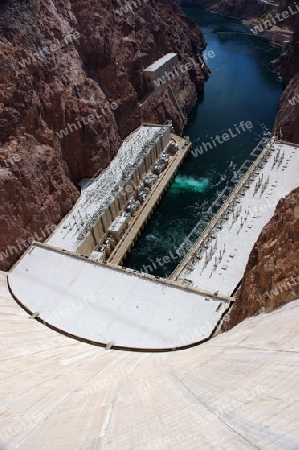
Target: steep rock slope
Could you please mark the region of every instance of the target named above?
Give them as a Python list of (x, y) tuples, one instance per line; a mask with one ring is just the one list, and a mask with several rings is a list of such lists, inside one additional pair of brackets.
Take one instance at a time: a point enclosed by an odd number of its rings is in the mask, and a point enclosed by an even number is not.
[[(192, 20), (182, 15), (177, 1), (152, 0), (148, 2), (139, 2), (129, 8), (125, 2), (88, 0), (7, 0), (0, 4), (0, 251), (0, 269), (7, 270), (37, 235), (43, 238), (51, 231), (50, 225), (57, 224), (73, 205), (79, 194), (74, 184), (84, 177), (91, 177), (107, 166), (125, 137), (143, 121), (162, 123), (171, 118), (177, 132), (182, 131), (185, 117), (195, 103), (197, 94), (203, 90), (206, 68), (202, 69), (197, 56), (206, 45), (199, 29)], [(147, 92), (142, 71), (147, 66), (167, 52), (178, 52), (180, 64), (185, 64), (192, 56), (195, 63), (194, 68), (170, 83), (177, 98), (175, 104), (167, 89), (145, 100)]]
[(267, 12), (272, 7), (266, 3), (259, 2), (258, 0), (231, 0), (227, 1), (223, 0), (181, 0), (181, 5), (192, 5), (201, 7), (224, 15), (241, 19), (249, 19), (254, 18), (263, 14)]
[(287, 141), (299, 144), (299, 72), (299, 13), (294, 35), (282, 56), (274, 63), (275, 68), (280, 75), (286, 87), (281, 97), (276, 118), (274, 127), (275, 133), (278, 137)]
[(299, 187), (278, 203), (275, 214), (271, 220), (264, 228), (250, 255), (241, 286), (237, 294), (236, 299), (229, 316), (222, 326), (223, 331), (229, 329), (246, 318), (264, 311), (269, 311), (281, 305), (297, 298), (299, 293)]

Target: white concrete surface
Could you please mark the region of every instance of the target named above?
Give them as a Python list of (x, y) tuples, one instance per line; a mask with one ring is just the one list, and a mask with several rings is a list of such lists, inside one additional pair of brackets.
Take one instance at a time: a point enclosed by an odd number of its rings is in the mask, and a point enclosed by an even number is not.
[[(126, 182), (130, 179), (132, 168), (142, 156), (146, 146), (149, 142), (157, 138), (163, 130), (163, 126), (149, 126), (145, 125), (140, 127), (126, 138), (115, 157), (106, 170), (97, 178), (89, 181), (83, 180), (81, 184), (82, 188), (81, 195), (70, 214), (62, 221), (48, 241), (50, 245), (75, 253), (81, 241), (92, 227), (88, 227), (89, 223), (95, 224), (97, 220), (113, 200), (118, 192), (122, 189)], [(88, 228), (85, 233), (84, 228)]]
[(28, 317), (9, 295), (4, 274), (0, 272), (0, 450), (216, 450), (297, 450), (299, 446), (299, 393), (298, 389), (299, 369), (299, 301), (293, 302), (270, 314), (265, 314), (247, 320), (227, 333), (189, 350), (165, 353), (146, 353), (105, 350), (60, 335)]
[(144, 72), (154, 72), (158, 69), (164, 66), (164, 64), (172, 60), (177, 57), (177, 54), (175, 53), (168, 53), (162, 57), (158, 60), (156, 61), (145, 69), (144, 68)]
[(185, 346), (208, 338), (228, 307), (228, 303), (216, 298), (208, 298), (184, 289), (180, 289), (136, 274), (94, 263), (39, 246), (32, 246), (9, 275), (9, 284), (14, 296), (32, 313), (39, 313), (39, 318), (58, 329), (78, 337), (94, 342), (105, 344), (113, 342), (115, 346), (143, 349), (161, 349)]
[[(213, 292), (219, 290), (219, 295), (230, 296), (243, 276), (249, 255), (263, 228), (269, 221), (273, 215), (278, 202), (295, 188), (299, 186), (298, 172), (299, 168), (299, 148), (280, 144), (274, 144), (274, 150), (263, 168), (259, 170), (253, 181), (246, 190), (244, 196), (240, 196), (234, 210), (228, 214), (228, 220), (224, 220), (222, 229), (215, 227), (213, 231), (214, 237), (200, 260), (193, 258), (193, 262), (189, 267), (185, 266), (178, 279), (186, 278), (192, 281), (194, 286)], [(263, 175), (262, 186), (266, 183), (268, 176), (270, 180), (263, 194), (261, 188), (254, 194), (256, 183)], [(274, 164), (274, 158), (280, 153), (281, 163)], [(240, 214), (236, 217), (239, 208)], [(203, 248), (200, 244), (198, 249)], [(220, 261), (220, 251), (222, 256)]]

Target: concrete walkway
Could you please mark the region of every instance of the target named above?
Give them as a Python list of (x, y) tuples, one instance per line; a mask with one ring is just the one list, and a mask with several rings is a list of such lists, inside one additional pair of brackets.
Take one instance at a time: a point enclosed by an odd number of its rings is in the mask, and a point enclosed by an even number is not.
[(58, 334), (32, 319), (17, 305), (8, 293), (5, 274), (0, 273), (0, 371), (1, 381), (0, 450), (183, 450), (248, 450), (295, 450), (299, 448), (298, 410), (299, 348), (299, 301), (293, 302), (270, 314), (265, 314), (247, 320), (226, 334), (221, 335), (198, 347), (183, 351), (166, 353), (142, 353), (107, 350), (76, 341)]

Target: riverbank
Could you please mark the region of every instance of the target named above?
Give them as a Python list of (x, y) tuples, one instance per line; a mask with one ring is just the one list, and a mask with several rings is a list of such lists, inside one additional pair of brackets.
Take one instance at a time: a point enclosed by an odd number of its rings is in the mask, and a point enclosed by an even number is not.
[(269, 41), (280, 45), (285, 48), (286, 43), (290, 41), (294, 33), (293, 18), (298, 12), (295, 5), (283, 5), (279, 2), (271, 3), (272, 2), (252, 1), (250, 2), (236, 1), (232, 4), (221, 1), (216, 2), (213, 0), (185, 0), (181, 2), (181, 6), (197, 6), (211, 12), (216, 13), (228, 18), (240, 20), (246, 26), (255, 34), (260, 36)]

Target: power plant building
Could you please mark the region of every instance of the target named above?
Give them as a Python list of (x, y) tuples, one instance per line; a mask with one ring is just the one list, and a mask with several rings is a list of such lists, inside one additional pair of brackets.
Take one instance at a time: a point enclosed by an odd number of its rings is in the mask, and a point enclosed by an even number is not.
[(156, 61), (145, 69), (144, 72), (145, 77), (148, 88), (152, 90), (157, 90), (160, 86), (159, 79), (163, 79), (166, 73), (172, 73), (174, 69), (178, 64), (178, 57), (176, 53), (168, 53), (158, 60)]
[(130, 198), (134, 203), (133, 195), (143, 178), (151, 174), (151, 170), (165, 149), (171, 147), (171, 124), (161, 125), (146, 124), (141, 126), (126, 139), (108, 168), (96, 179), (81, 183), (82, 189), (80, 198), (71, 212), (62, 222), (47, 242), (57, 248), (87, 256), (94, 252), (97, 246), (108, 232), (118, 240), (127, 225), (127, 219), (122, 214)]

